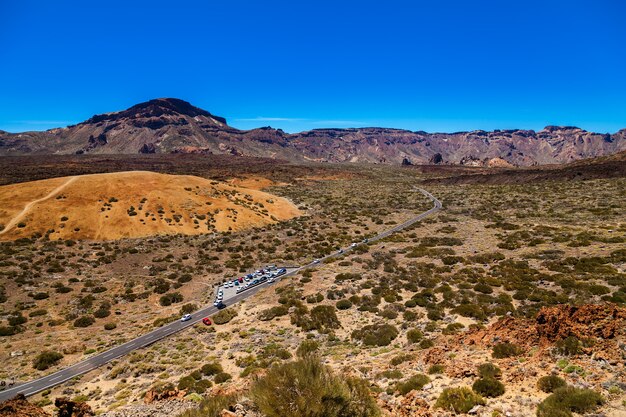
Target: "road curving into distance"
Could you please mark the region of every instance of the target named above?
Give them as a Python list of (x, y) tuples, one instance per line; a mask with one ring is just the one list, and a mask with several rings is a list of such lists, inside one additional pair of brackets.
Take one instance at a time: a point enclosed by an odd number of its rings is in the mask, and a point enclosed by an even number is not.
[[(135, 350), (143, 348), (194, 325), (201, 322), (203, 318), (219, 312), (218, 308), (212, 305), (192, 313), (192, 319), (185, 322), (177, 320), (115, 347), (92, 356), (73, 365), (38, 379), (8, 388), (0, 392), (0, 402), (11, 398), (20, 393), (29, 396), (60, 384), (104, 365)], [(366, 243), (372, 243), (383, 239), (396, 232), (408, 227), (441, 209), (443, 204), (431, 194), (425, 190), (415, 187), (414, 191), (420, 192), (430, 199), (434, 204), (432, 208), (407, 221), (368, 239)], [(353, 247), (344, 248), (341, 254), (336, 252), (297, 268), (290, 268), (287, 273), (279, 277), (276, 281), (296, 274), (303, 270), (316, 266), (331, 258), (344, 255), (350, 252)], [(273, 283), (265, 282), (233, 296), (223, 302), (232, 305), (251, 297)]]

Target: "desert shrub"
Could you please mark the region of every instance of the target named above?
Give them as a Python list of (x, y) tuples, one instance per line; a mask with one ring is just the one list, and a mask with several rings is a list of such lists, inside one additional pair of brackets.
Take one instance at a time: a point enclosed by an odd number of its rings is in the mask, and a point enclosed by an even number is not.
[(34, 359), (33, 363), (33, 367), (38, 370), (42, 371), (47, 369), (52, 366), (56, 364), (63, 358), (63, 354), (55, 351), (43, 351)]
[(100, 308), (94, 312), (94, 316), (97, 318), (104, 318), (109, 316), (110, 314), (110, 310), (108, 309)]
[(406, 301), (404, 305), (408, 308), (413, 308), (417, 306), (417, 303), (414, 299), (410, 299)]
[(219, 384), (227, 381), (232, 379), (232, 376), (229, 374), (225, 372), (221, 372), (216, 375), (215, 374), (214, 380), (216, 384)]
[(117, 327), (115, 323), (109, 322), (111, 323), (108, 323), (104, 324), (104, 329), (107, 330), (113, 330)]
[(168, 306), (174, 303), (182, 302), (183, 300), (183, 296), (179, 292), (175, 292), (173, 293), (169, 293), (162, 296), (161, 296), (159, 301), (162, 306)]
[(399, 379), (403, 377), (403, 373), (399, 370), (395, 369), (388, 369), (377, 375), (380, 377), (390, 379)]
[(390, 362), (391, 365), (396, 366), (400, 364), (411, 360), (414, 358), (413, 355), (409, 354), (400, 354), (393, 357)]
[(384, 318), (385, 318), (389, 320), (392, 320), (398, 317), (398, 312), (391, 308), (386, 308), (379, 314)]
[(322, 364), (317, 358), (310, 357), (294, 362), (278, 365), (271, 368), (266, 375), (255, 382), (251, 390), (251, 396), (259, 409), (266, 417), (371, 417), (380, 416), (380, 412), (373, 398), (365, 381), (354, 378), (341, 378), (334, 375), (329, 367)]
[(194, 378), (194, 375), (190, 375), (183, 377), (179, 380), (178, 385), (178, 390), (184, 390), (188, 393), (196, 393), (201, 394), (205, 392), (209, 388), (212, 386), (212, 382), (208, 380)]
[(193, 313), (194, 311), (198, 310), (198, 308), (196, 304), (192, 303), (186, 303), (188, 304), (184, 304), (180, 309), (179, 314), (181, 315)]
[(420, 342), (423, 338), (424, 337), (423, 332), (418, 329), (412, 329), (407, 332), (407, 340), (411, 343), (416, 343)]
[(522, 353), (522, 349), (518, 345), (511, 343), (506, 342), (504, 343), (500, 343), (493, 346), (492, 353), (492, 357), (499, 359), (517, 356)]
[(170, 283), (164, 279), (162, 278), (158, 278), (153, 282), (154, 286), (153, 291), (158, 294), (164, 294), (168, 291), (170, 287)]
[(295, 354), (300, 358), (304, 358), (310, 355), (317, 353), (320, 346), (318, 342), (314, 340), (305, 339), (301, 343), (297, 349)]
[(474, 391), (486, 397), (497, 397), (503, 395), (505, 391), (505, 388), (503, 384), (495, 378), (488, 377), (486, 378), (481, 378), (475, 381), (472, 387)]
[(551, 417), (556, 416), (571, 417), (573, 412), (580, 414), (584, 414), (594, 410), (605, 402), (604, 398), (598, 393), (592, 390), (577, 388), (568, 386), (556, 388), (553, 393), (540, 403), (537, 409), (537, 417)]
[(20, 329), (16, 327), (12, 326), (0, 326), (0, 337), (3, 337), (12, 336), (20, 332)]
[(343, 300), (339, 300), (336, 304), (336, 308), (340, 310), (346, 310), (351, 308), (352, 307), (352, 303), (350, 300), (346, 299), (341, 299)]
[(427, 349), (434, 346), (434, 341), (430, 339), (424, 339), (419, 342), (419, 347), (422, 349)]
[(365, 326), (361, 329), (354, 330), (352, 333), (352, 338), (362, 341), (366, 346), (388, 346), (398, 335), (398, 331), (394, 326), (387, 324), (376, 324)]
[(231, 308), (227, 308), (227, 309), (222, 310), (217, 313), (213, 316), (213, 322), (218, 325), (226, 324), (227, 323), (237, 316), (237, 312)]
[(222, 368), (221, 364), (220, 364), (216, 362), (212, 362), (206, 364), (201, 367), (200, 372), (205, 375), (208, 376), (216, 375), (217, 374), (223, 372), (223, 368)]
[(462, 315), (460, 316), (474, 318), (480, 320), (486, 319), (486, 315), (483, 309), (479, 305), (473, 304), (461, 304), (451, 310), (452, 313)]
[(566, 381), (556, 375), (550, 375), (539, 378), (537, 386), (541, 391), (548, 393), (552, 393), (555, 389), (566, 386)]
[(556, 342), (556, 350), (559, 354), (567, 356), (573, 356), (579, 354), (581, 351), (581, 342), (575, 336), (570, 336), (566, 338)]
[(407, 395), (410, 391), (415, 390), (421, 390), (426, 384), (430, 383), (430, 378), (423, 374), (416, 374), (407, 380), (402, 382), (399, 382), (396, 386), (396, 390), (402, 395)]
[(10, 326), (14, 327), (18, 326), (27, 322), (27, 318), (22, 315), (21, 313), (17, 313), (8, 317), (7, 321)]
[(333, 306), (325, 305), (320, 305), (315, 307), (307, 314), (306, 307), (299, 307), (294, 313), (291, 318), (292, 323), (306, 331), (317, 330), (323, 332), (332, 329), (340, 328), (340, 322), (336, 315), (336, 311)]
[(41, 300), (49, 298), (49, 294), (46, 292), (39, 292), (32, 295), (32, 298), (36, 300)]
[(461, 329), (465, 326), (461, 323), (450, 323), (442, 330), (442, 334), (447, 335), (455, 334)]
[(75, 328), (76, 327), (82, 328), (91, 326), (95, 321), (95, 317), (88, 315), (84, 316), (82, 316), (76, 319), (73, 324)]
[(187, 273), (185, 274), (184, 274), (179, 277), (178, 277), (177, 281), (182, 284), (183, 283), (190, 282), (192, 279), (192, 275)]
[(486, 364), (481, 364), (478, 368), (478, 370), (480, 377), (485, 378), (500, 378), (502, 374), (501, 369), (497, 366), (491, 363), (484, 363)]
[(361, 279), (361, 275), (356, 273), (339, 273), (341, 274), (337, 274), (335, 278), (335, 282), (340, 283), (346, 281), (356, 281)]
[(213, 385), (211, 381), (204, 379), (200, 379), (202, 380), (197, 381), (193, 388), (194, 392), (201, 394), (205, 392), (209, 388)]
[(258, 318), (262, 321), (268, 321), (273, 319), (277, 317), (283, 316), (288, 314), (288, 307), (280, 305), (261, 311)]
[(469, 411), (477, 405), (484, 405), (485, 401), (481, 396), (467, 387), (459, 387), (457, 388), (447, 388), (442, 391), (435, 404), (434, 408), (441, 408), (453, 412), (457, 414), (470, 412)]
[(433, 364), (435, 365), (431, 365), (428, 370), (428, 374), (432, 374), (430, 375), (437, 374), (441, 374), (444, 372), (445, 368), (445, 366), (440, 364)]
[(228, 409), (237, 402), (237, 397), (233, 395), (214, 395), (203, 399), (200, 403), (198, 407), (190, 410), (188, 410), (179, 415), (179, 417), (219, 417), (224, 409)]

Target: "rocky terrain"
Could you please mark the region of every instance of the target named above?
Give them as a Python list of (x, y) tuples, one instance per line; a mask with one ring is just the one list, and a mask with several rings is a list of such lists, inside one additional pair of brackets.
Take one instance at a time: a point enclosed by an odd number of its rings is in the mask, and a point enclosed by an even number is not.
[[(109, 417), (183, 416), (188, 417), (288, 417), (267, 407), (282, 402), (274, 394), (291, 392), (290, 382), (304, 380), (304, 402), (317, 405), (330, 385), (343, 414), (312, 414), (336, 416), (446, 416), (468, 413), (485, 417), (570, 416), (572, 412), (621, 417), (626, 410), (625, 362), (626, 240), (624, 178), (618, 176), (582, 181), (565, 181), (556, 174), (541, 182), (466, 184), (429, 183), (427, 189), (443, 201), (444, 209), (410, 228), (277, 283), (249, 299), (212, 315), (213, 325), (198, 324), (28, 399), (54, 416), (56, 398), (67, 397)], [(184, 169), (238, 187), (257, 188), (294, 202), (303, 215), (252, 229), (193, 235), (174, 235), (105, 241), (48, 239), (37, 235), (0, 244), (0, 352), (5, 360), (0, 383), (14, 384), (53, 372), (160, 326), (213, 300), (213, 285), (267, 264), (299, 265), (398, 224), (431, 206), (420, 193), (407, 192), (414, 184), (445, 175), (501, 175), (484, 167), (454, 166), (424, 167), (354, 164), (301, 166), (282, 163), (241, 166), (242, 176), (209, 164), (222, 164), (224, 157), (197, 155), (136, 155), (130, 158), (89, 155), (80, 165), (75, 157), (57, 156), (43, 171), (60, 177), (68, 171), (101, 170), (107, 163), (120, 169), (151, 164), (164, 171)], [(171, 158), (179, 157), (190, 163), (170, 167)], [(12, 172), (16, 181), (32, 169), (25, 164), (25, 170)], [(349, 414), (356, 402), (366, 408), (361, 414)], [(250, 175), (265, 166), (267, 177)], [(462, 396), (467, 402), (454, 404), (453, 396)]]
[(626, 128), (613, 134), (589, 132), (572, 126), (548, 126), (540, 131), (512, 129), (506, 130), (439, 133), (382, 128), (319, 129), (293, 134), (267, 127), (244, 131), (228, 126), (226, 120), (178, 99), (166, 98), (141, 103), (123, 111), (98, 115), (76, 125), (39, 132), (10, 133), (0, 131), (0, 155), (55, 154), (134, 154), (138, 153), (217, 154), (274, 158), (293, 161), (344, 162), (363, 162), (397, 164), (456, 164), (493, 167), (524, 166), (563, 163), (615, 153), (626, 149)]

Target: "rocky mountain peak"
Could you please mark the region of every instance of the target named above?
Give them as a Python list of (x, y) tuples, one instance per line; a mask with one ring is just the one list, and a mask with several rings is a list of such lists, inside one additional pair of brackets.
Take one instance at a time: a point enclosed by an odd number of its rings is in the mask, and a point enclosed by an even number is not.
[(90, 123), (97, 123), (105, 121), (117, 121), (123, 119), (139, 119), (169, 117), (189, 117), (193, 118), (199, 116), (211, 119), (220, 124), (227, 125), (225, 118), (213, 115), (207, 111), (192, 105), (184, 100), (173, 98), (159, 98), (137, 104), (125, 110), (117, 112), (96, 115), (84, 122), (85, 124)]

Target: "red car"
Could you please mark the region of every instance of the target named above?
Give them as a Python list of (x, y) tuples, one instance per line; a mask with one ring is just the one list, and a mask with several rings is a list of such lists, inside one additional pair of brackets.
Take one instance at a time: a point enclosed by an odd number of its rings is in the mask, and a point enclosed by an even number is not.
[(203, 323), (203, 324), (207, 325), (207, 326), (212, 324), (211, 320), (209, 319), (211, 318), (206, 317), (205, 318), (204, 317), (202, 321)]

